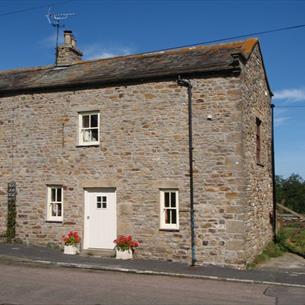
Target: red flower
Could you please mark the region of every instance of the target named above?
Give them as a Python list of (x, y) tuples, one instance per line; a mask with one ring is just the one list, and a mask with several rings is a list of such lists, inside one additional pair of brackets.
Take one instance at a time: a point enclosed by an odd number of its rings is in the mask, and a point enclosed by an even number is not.
[(79, 243), (80, 243), (80, 238), (77, 231), (69, 231), (67, 235), (63, 235), (63, 238), (62, 236), (65, 245), (75, 245)]
[(113, 242), (116, 244), (115, 249), (117, 249), (121, 251), (130, 250), (134, 251), (134, 248), (139, 246), (139, 243), (136, 241), (132, 240), (132, 236), (130, 235), (125, 236), (123, 235), (119, 235)]

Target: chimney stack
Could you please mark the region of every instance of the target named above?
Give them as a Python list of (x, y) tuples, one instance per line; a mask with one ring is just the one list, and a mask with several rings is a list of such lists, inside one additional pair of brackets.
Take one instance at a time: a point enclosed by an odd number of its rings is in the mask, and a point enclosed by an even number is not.
[(65, 32), (64, 30), (64, 42), (62, 45), (58, 46), (56, 54), (56, 65), (59, 66), (65, 66), (80, 62), (83, 54), (76, 46), (76, 41), (71, 31), (66, 30)]

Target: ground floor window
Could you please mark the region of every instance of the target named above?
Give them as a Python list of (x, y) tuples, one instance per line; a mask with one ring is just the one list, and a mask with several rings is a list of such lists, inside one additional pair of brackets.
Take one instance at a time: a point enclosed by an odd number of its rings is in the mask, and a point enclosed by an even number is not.
[(178, 190), (160, 190), (160, 228), (163, 229), (179, 229), (179, 209), (178, 194)]
[(49, 186), (48, 188), (48, 192), (47, 213), (47, 220), (50, 221), (62, 221), (63, 219), (63, 190), (62, 186)]

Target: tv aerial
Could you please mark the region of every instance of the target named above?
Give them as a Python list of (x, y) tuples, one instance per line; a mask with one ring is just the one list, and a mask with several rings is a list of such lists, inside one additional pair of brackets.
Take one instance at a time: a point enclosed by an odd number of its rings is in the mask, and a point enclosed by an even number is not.
[(74, 16), (77, 14), (73, 13), (55, 13), (51, 11), (51, 7), (50, 7), (46, 16), (48, 20), (49, 24), (56, 28), (56, 52), (58, 48), (59, 30), (60, 28), (64, 28), (65, 26), (62, 22), (72, 16)]

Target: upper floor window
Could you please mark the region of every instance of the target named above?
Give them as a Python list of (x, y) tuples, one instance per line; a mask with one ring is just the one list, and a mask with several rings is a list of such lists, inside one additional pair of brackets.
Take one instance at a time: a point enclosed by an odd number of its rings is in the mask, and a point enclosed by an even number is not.
[(79, 145), (98, 145), (99, 143), (99, 122), (100, 116), (99, 112), (87, 112), (83, 113), (79, 113)]
[(60, 186), (49, 186), (48, 189), (48, 193), (47, 214), (47, 220), (50, 221), (62, 221), (63, 219), (63, 188)]
[(262, 123), (260, 119), (258, 118), (256, 118), (256, 162), (257, 164), (261, 164), (261, 123)]
[(178, 190), (161, 190), (160, 193), (160, 228), (163, 229), (179, 229), (179, 209), (178, 194)]

